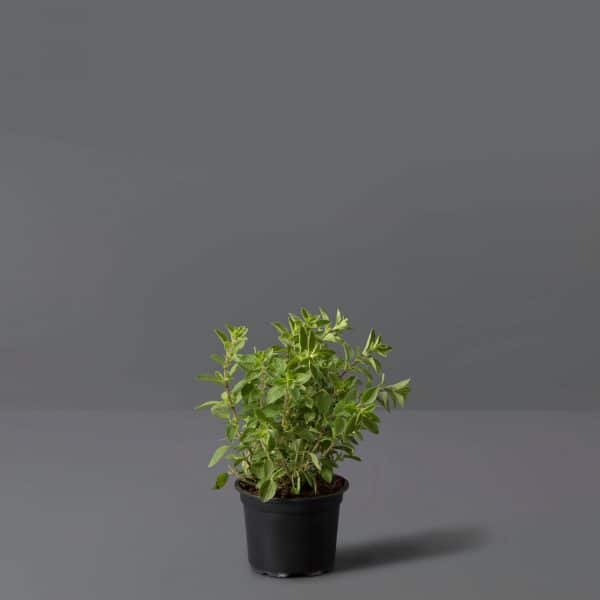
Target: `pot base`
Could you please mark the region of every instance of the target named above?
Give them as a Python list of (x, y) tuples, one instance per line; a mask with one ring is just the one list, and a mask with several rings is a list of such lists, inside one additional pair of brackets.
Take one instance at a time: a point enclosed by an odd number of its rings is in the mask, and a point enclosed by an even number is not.
[(325, 574), (331, 572), (328, 570), (322, 570), (313, 572), (305, 573), (280, 573), (260, 570), (252, 568), (255, 573), (266, 576), (276, 578), (284, 578), (307, 577), (314, 577)]

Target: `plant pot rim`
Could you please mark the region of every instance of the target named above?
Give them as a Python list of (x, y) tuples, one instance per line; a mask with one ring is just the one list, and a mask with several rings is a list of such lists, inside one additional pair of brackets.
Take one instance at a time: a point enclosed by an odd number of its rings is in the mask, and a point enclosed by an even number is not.
[(259, 496), (251, 493), (243, 489), (240, 484), (240, 479), (236, 480), (234, 485), (236, 490), (245, 498), (254, 500), (263, 505), (276, 504), (302, 504), (322, 501), (326, 499), (332, 499), (340, 497), (349, 489), (349, 481), (343, 476), (336, 474), (336, 476), (343, 480), (343, 486), (338, 490), (331, 493), (312, 496), (293, 496), (285, 498), (272, 498), (266, 502), (262, 502)]

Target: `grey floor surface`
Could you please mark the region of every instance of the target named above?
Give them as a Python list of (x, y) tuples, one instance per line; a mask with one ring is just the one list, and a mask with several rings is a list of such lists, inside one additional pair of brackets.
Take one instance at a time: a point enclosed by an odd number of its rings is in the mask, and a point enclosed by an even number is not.
[(241, 505), (232, 487), (218, 493), (209, 489), (213, 474), (205, 468), (209, 454), (219, 440), (218, 425), (191, 411), (152, 412), (28, 411), (4, 410), (0, 412), (0, 596), (1, 600), (106, 600), (304, 598), (404, 598), (412, 600), (440, 598), (479, 599), (599, 599), (600, 412), (407, 412), (391, 414), (379, 437), (371, 437), (362, 448), (364, 463), (348, 465), (342, 471), (352, 482), (342, 506), (336, 573), (310, 579), (274, 580), (251, 573), (246, 562)]

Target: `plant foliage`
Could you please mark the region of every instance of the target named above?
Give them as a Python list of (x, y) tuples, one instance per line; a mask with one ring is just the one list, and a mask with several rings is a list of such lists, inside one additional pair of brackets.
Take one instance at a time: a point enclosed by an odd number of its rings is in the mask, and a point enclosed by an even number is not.
[(316, 494), (333, 480), (335, 469), (343, 459), (361, 460), (354, 452), (365, 431), (378, 433), (380, 419), (376, 411), (380, 406), (388, 411), (394, 407), (402, 407), (409, 390), (409, 379), (390, 384), (386, 383), (380, 360), (392, 350), (372, 329), (363, 347), (351, 347), (343, 337), (350, 328), (349, 319), (338, 309), (333, 319), (321, 308), (315, 315), (302, 308), (300, 315), (290, 314), (287, 324), (273, 323), (280, 343), (262, 350), (243, 352), (247, 339), (248, 327), (227, 325), (226, 331), (215, 330), (224, 347), (224, 354), (210, 356), (220, 366), (214, 373), (197, 375), (197, 379), (215, 383), (222, 387), (221, 398), (199, 404), (196, 409), (208, 408), (215, 417), (226, 421), (226, 442), (215, 450), (208, 466), (212, 467), (224, 459), (229, 463), (228, 469), (216, 477), (214, 489), (224, 488), (230, 475), (257, 489), (262, 500), (267, 501), (275, 496), (297, 495), (309, 488)]

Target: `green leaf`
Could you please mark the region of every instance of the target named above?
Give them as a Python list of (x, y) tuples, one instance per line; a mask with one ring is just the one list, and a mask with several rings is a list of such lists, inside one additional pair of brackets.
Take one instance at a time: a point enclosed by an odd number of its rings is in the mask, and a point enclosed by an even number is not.
[(361, 395), (361, 403), (368, 404), (375, 401), (379, 392), (379, 386), (375, 386), (365, 390)]
[(296, 374), (294, 378), (297, 384), (304, 384), (310, 380), (312, 376), (311, 370), (306, 372)]
[(316, 494), (317, 491), (317, 482), (315, 477), (313, 473), (309, 471), (307, 471), (303, 473), (305, 479)]
[(305, 422), (309, 423), (315, 419), (316, 415), (313, 411), (309, 411), (305, 413), (304, 414), (304, 418)]
[(224, 365), (224, 359), (221, 355), (212, 353), (210, 356), (210, 358), (215, 362), (222, 366)]
[(309, 455), (315, 467), (320, 471), (321, 469), (321, 463), (319, 459), (315, 453), (311, 452), (310, 451)]
[(218, 376), (209, 374), (200, 374), (196, 375), (196, 380), (201, 381), (206, 381), (216, 383), (221, 383), (221, 379)]
[(203, 408), (213, 406), (219, 404), (219, 402), (217, 401), (206, 401), (194, 407), (194, 410), (199, 410)]
[(262, 411), (262, 415), (265, 420), (271, 420), (276, 418), (281, 415), (281, 408), (275, 405), (270, 406), (266, 406)]
[(346, 458), (359, 462), (363, 461), (362, 460), (359, 456), (353, 455), (346, 455), (345, 459)]
[(366, 359), (369, 364), (377, 374), (381, 373), (382, 369), (381, 364), (379, 360), (371, 356)]
[(224, 472), (223, 472), (218, 475), (217, 476), (214, 484), (213, 489), (218, 490), (222, 488), (226, 485), (227, 482), (229, 477), (228, 473)]
[(328, 393), (322, 390), (315, 396), (314, 400), (315, 406), (320, 413), (324, 413), (328, 408), (330, 404), (330, 397)]
[(251, 473), (261, 482), (264, 478), (264, 463), (260, 461), (259, 463), (257, 459), (255, 459), (252, 464), (250, 468)]
[(308, 342), (306, 329), (303, 326), (300, 330), (299, 341), (299, 345), (301, 350), (306, 350), (308, 346)]
[(273, 462), (269, 458), (264, 462), (263, 467), (263, 478), (270, 479), (272, 478), (273, 471), (274, 467)]
[(211, 458), (208, 465), (209, 468), (213, 466), (220, 461), (229, 449), (231, 447), (228, 445), (222, 445), (216, 449)]
[(297, 318), (293, 313), (289, 313), (288, 316), (288, 324), (290, 332), (294, 332), (296, 328)]
[(385, 390), (380, 392), (378, 396), (378, 402), (384, 407), (387, 412), (390, 412), (389, 395), (389, 393)]
[(402, 393), (396, 390), (391, 389), (390, 392), (391, 393), (394, 400), (394, 406), (403, 408), (404, 407), (405, 399), (405, 395)]
[(343, 432), (345, 428), (346, 423), (346, 419), (340, 416), (339, 416), (335, 418), (334, 423), (334, 428), (335, 432), (339, 434)]
[(405, 389), (409, 387), (411, 379), (409, 378), (404, 380), (403, 380), (388, 386), (392, 389), (396, 391), (400, 391)]
[(251, 387), (248, 383), (246, 379), (242, 379), (236, 383), (231, 390), (232, 394), (233, 393), (241, 392), (244, 387), (247, 386)]
[(230, 410), (226, 402), (221, 401), (211, 406), (211, 414), (218, 418), (225, 419), (229, 419), (231, 416)]
[(266, 400), (267, 404), (270, 404), (276, 401), (285, 395), (286, 390), (285, 386), (281, 385), (275, 385), (269, 389), (267, 393)]
[(331, 483), (333, 479), (333, 473), (330, 467), (323, 467), (320, 473), (322, 478), (328, 483)]
[(344, 427), (343, 434), (345, 438), (349, 437), (354, 431), (356, 427), (356, 418), (350, 418), (346, 423)]
[(301, 488), (301, 479), (299, 473), (295, 472), (292, 476), (292, 490), (295, 495), (299, 495)]
[(379, 434), (379, 428), (377, 423), (378, 419), (377, 420), (369, 417), (375, 417), (377, 416), (373, 414), (367, 416), (370, 418), (366, 418), (364, 424), (366, 428), (370, 431), (375, 434)]
[(236, 424), (232, 423), (231, 423), (227, 426), (226, 431), (226, 436), (229, 441), (233, 441), (235, 439), (237, 432), (237, 428)]
[(214, 329), (215, 333), (219, 338), (224, 345), (228, 344), (229, 343), (229, 339), (226, 333), (219, 329)]
[(392, 347), (386, 344), (380, 343), (377, 347), (375, 351), (382, 357), (386, 357), (388, 354), (392, 349)]
[(275, 447), (275, 436), (274, 436), (272, 431), (268, 431), (266, 435), (266, 441), (267, 449), (272, 451)]
[(374, 340), (376, 336), (374, 329), (371, 329), (369, 335), (363, 348), (362, 353), (364, 355), (368, 354), (368, 350), (369, 351)]
[(274, 497), (277, 491), (277, 486), (275, 482), (271, 479), (267, 479), (260, 485), (259, 490), (259, 494), (262, 501), (266, 502)]

